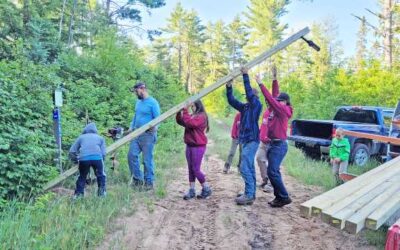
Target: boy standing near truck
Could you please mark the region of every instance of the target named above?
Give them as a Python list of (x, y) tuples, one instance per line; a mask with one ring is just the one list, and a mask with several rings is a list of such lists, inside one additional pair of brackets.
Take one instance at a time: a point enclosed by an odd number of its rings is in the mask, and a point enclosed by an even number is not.
[(342, 128), (338, 128), (335, 134), (335, 138), (333, 138), (332, 143), (330, 147), (330, 161), (332, 165), (332, 170), (336, 180), (337, 185), (339, 185), (343, 183), (339, 176), (340, 174), (348, 172), (347, 171), (348, 163), (350, 155), (350, 144), (348, 139), (344, 137), (343, 130)]

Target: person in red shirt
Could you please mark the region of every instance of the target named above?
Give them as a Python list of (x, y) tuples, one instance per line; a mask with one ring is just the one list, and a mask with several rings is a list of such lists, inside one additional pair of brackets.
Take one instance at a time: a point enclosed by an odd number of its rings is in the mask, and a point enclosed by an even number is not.
[(204, 174), (201, 170), (201, 163), (206, 150), (207, 138), (206, 133), (209, 129), (208, 118), (207, 114), (201, 101), (199, 100), (189, 106), (193, 112), (189, 113), (188, 107), (177, 113), (176, 118), (177, 123), (185, 128), (184, 135), (184, 141), (186, 145), (186, 157), (188, 165), (189, 184), (190, 186), (189, 191), (184, 195), (183, 199), (188, 200), (195, 197), (195, 180), (197, 179), (203, 187), (201, 193), (196, 198), (204, 199), (211, 195), (212, 191), (207, 182)]
[(232, 125), (231, 132), (231, 139), (232, 137), (231, 145), (227, 160), (225, 163), (223, 173), (227, 174), (230, 168), (238, 146), (239, 146), (239, 157), (238, 170), (240, 165), (241, 159), (240, 155), (241, 153), (241, 145), (240, 147), (238, 136), (239, 138), (240, 125), (240, 121), (241, 115), (239, 111), (235, 116), (234, 121)]
[[(259, 187), (265, 192), (272, 192), (272, 187), (268, 183), (269, 180), (267, 174), (267, 169), (268, 163), (267, 154), (270, 147), (270, 140), (268, 137), (268, 120), (272, 110), (268, 106), (263, 115), (262, 122), (260, 128), (260, 132), (259, 136), (260, 142), (259, 147), (256, 154), (256, 158), (258, 166), (260, 170), (261, 180), (262, 178), (262, 183)], [(271, 69), (273, 78), (272, 87), (272, 95), (275, 99), (279, 94), (279, 84), (277, 80), (277, 70), (275, 65)], [(260, 81), (260, 75), (257, 76), (258, 81)]]
[(283, 182), (280, 170), (280, 166), (288, 150), (287, 140), (287, 134), (288, 122), (294, 112), (290, 102), (290, 98), (287, 93), (281, 92), (275, 99), (273, 96), (262, 83), (258, 76), (256, 80), (265, 98), (265, 102), (269, 105), (270, 113), (267, 124), (267, 135), (270, 141), (270, 146), (267, 153), (267, 158), (268, 162), (267, 173), (269, 179), (274, 190), (275, 200), (268, 202), (272, 207), (281, 207), (291, 203), (292, 202)]

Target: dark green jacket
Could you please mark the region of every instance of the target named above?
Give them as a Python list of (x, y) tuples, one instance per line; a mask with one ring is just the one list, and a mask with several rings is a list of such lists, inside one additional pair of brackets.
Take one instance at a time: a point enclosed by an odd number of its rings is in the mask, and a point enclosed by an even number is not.
[(330, 147), (330, 157), (331, 159), (336, 158), (340, 158), (341, 161), (347, 161), (349, 160), (350, 152), (350, 144), (348, 139), (347, 138), (343, 138), (340, 140), (339, 140), (336, 138), (334, 138)]

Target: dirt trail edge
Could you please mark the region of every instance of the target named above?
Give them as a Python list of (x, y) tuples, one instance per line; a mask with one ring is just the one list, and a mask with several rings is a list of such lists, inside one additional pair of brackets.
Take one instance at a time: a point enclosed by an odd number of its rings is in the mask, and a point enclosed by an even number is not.
[[(168, 186), (168, 193), (167, 198), (157, 201), (152, 210), (143, 204), (132, 216), (120, 218), (115, 221), (117, 230), (109, 234), (98, 249), (269, 249), (321, 249), (325, 250), (334, 249), (376, 249), (367, 244), (360, 236), (350, 235), (324, 224), (318, 219), (305, 219), (299, 216), (299, 205), (319, 192), (315, 189), (300, 184), (294, 179), (289, 176), (284, 176), (284, 180), (294, 202), (283, 208), (270, 208), (266, 202), (273, 199), (273, 194), (257, 191), (257, 201), (251, 206), (237, 206), (233, 201), (237, 193), (243, 189), (243, 183), (235, 168), (230, 174), (223, 174), (222, 170), (224, 162), (211, 152), (210, 147), (203, 165), (213, 191), (212, 197), (206, 200), (196, 200), (184, 201), (182, 197), (187, 188), (187, 170), (183, 167), (179, 169), (177, 178)], [(196, 191), (201, 192), (198, 185)]]

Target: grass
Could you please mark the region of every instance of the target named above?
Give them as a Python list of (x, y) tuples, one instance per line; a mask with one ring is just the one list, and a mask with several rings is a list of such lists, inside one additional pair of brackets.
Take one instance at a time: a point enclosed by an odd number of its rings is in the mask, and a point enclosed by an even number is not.
[[(119, 216), (129, 216), (135, 212), (138, 204), (144, 204), (150, 212), (154, 211), (154, 202), (158, 199), (165, 197), (167, 193), (166, 187), (175, 174), (177, 166), (181, 166), (184, 162), (183, 145), (180, 129), (178, 133), (172, 133), (166, 138), (160, 138), (155, 150), (156, 173), (156, 183), (154, 195), (136, 191), (128, 186), (129, 178), (129, 172), (126, 161), (127, 147), (123, 148), (119, 154), (120, 167), (114, 173), (107, 168), (107, 196), (104, 200), (96, 196), (96, 185), (89, 186), (83, 199), (72, 202), (69, 196), (58, 196), (53, 193), (46, 193), (28, 204), (15, 201), (8, 204), (0, 214), (0, 249), (92, 249), (102, 242), (107, 232), (113, 230), (113, 221)], [(70, 178), (64, 186), (73, 188), (76, 178)], [(118, 242), (113, 242), (118, 246)], [(178, 135), (179, 139), (177, 144)]]

